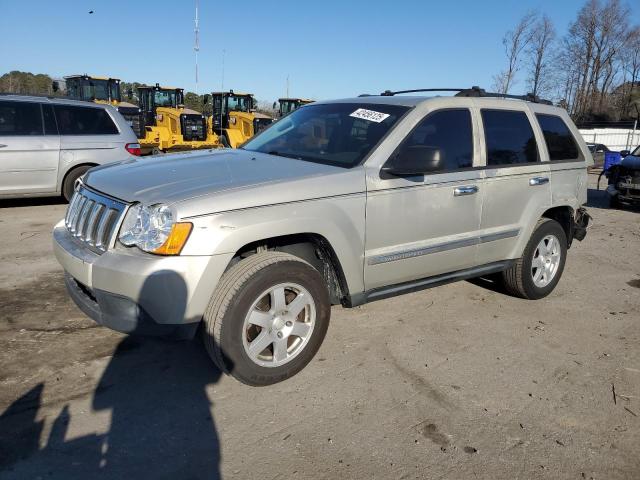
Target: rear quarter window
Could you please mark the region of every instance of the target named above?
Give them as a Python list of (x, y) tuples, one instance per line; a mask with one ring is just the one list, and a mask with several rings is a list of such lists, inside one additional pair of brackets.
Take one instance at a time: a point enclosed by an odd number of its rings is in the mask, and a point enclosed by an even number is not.
[(43, 135), (43, 129), (41, 108), (39, 103), (11, 101), (0, 101), (0, 136), (26, 136)]
[(86, 107), (62, 105), (56, 105), (54, 108), (58, 128), (61, 135), (110, 135), (119, 133), (117, 128), (107, 111), (101, 108)]
[[(580, 160), (580, 153), (575, 140), (568, 127), (560, 117), (554, 115), (542, 114), (535, 114), (544, 136), (549, 155), (551, 161), (576, 160)], [(601, 145), (596, 145), (594, 149), (596, 152)]]
[(502, 110), (493, 110), (483, 109), (481, 113), (483, 122), (487, 152), (487, 166), (495, 166), (534, 163), (539, 161), (537, 145), (534, 133), (526, 113), (522, 111)]

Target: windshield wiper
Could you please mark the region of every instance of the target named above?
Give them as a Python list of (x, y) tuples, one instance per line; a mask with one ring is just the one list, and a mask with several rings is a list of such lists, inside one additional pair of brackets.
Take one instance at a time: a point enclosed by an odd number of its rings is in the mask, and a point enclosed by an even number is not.
[(276, 151), (270, 151), (266, 154), (280, 156), (288, 158), (292, 158), (295, 159), (300, 160), (304, 159), (301, 156), (292, 154), (284, 153)]

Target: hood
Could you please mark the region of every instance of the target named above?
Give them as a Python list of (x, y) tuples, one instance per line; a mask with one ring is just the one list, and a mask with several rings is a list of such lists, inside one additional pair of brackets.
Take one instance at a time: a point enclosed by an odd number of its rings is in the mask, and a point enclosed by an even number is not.
[(624, 159), (621, 160), (620, 165), (628, 169), (635, 170), (640, 170), (640, 156), (627, 155)]
[(127, 202), (141, 202), (148, 205), (159, 203), (176, 205), (181, 217), (266, 205), (361, 192), (365, 190), (364, 172), (361, 168), (347, 169), (250, 151), (224, 149), (171, 154), (163, 156), (137, 158), (94, 168), (85, 175), (84, 183), (91, 188)]

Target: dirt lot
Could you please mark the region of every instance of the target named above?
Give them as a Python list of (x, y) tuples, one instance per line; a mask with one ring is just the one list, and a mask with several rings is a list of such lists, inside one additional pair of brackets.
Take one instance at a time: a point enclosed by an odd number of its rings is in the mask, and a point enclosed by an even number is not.
[(0, 206), (0, 479), (150, 478), (163, 479), (261, 478), (266, 480), (291, 478), (616, 479), (640, 478), (640, 212), (604, 209), (602, 193), (591, 189), (589, 204), (595, 223), (585, 241), (572, 247), (562, 281), (550, 298), (535, 302), (515, 299), (476, 283), (462, 282), (349, 310), (335, 307), (326, 341), (313, 362), (295, 378), (270, 388), (250, 388), (220, 374), (209, 361), (199, 342), (176, 342), (130, 338), (96, 326), (71, 304), (63, 289), (62, 274), (51, 252), (50, 229), (63, 214), (66, 205), (53, 201), (1, 202)]

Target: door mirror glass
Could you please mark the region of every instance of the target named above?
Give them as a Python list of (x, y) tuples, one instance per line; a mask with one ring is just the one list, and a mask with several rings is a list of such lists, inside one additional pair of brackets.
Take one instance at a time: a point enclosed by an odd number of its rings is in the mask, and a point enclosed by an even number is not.
[(443, 166), (443, 159), (440, 149), (431, 146), (419, 145), (412, 145), (404, 148), (398, 153), (392, 157), (382, 169), (383, 172), (397, 176), (410, 176), (421, 175), (441, 170)]

